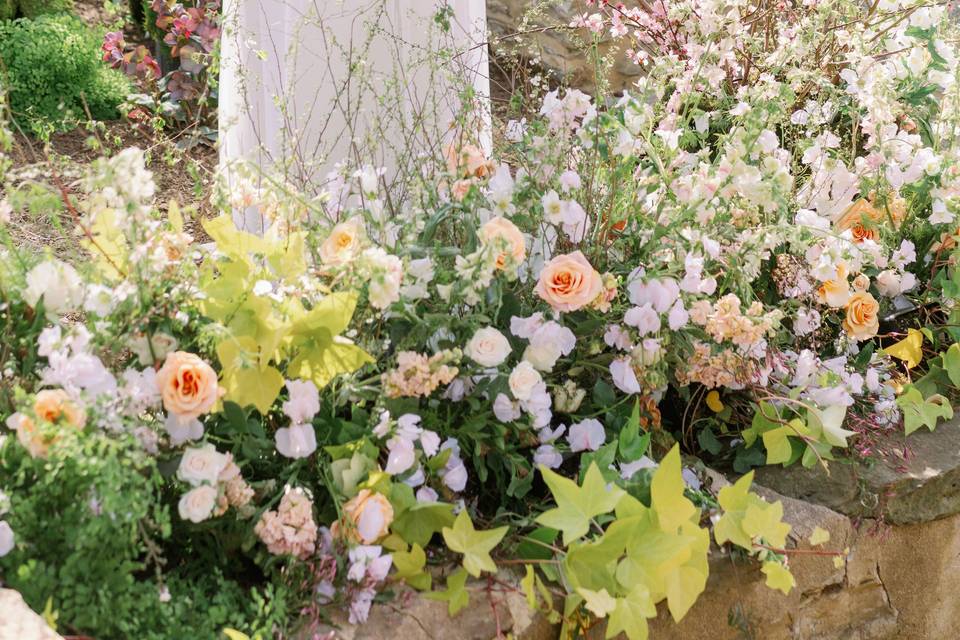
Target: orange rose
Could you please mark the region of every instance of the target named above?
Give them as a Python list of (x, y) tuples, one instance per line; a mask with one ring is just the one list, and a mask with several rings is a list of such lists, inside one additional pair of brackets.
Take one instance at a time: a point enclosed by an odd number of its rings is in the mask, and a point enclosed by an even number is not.
[(156, 375), (156, 382), (166, 410), (178, 417), (181, 421), (197, 417), (211, 409), (223, 392), (218, 383), (216, 374), (213, 369), (196, 355), (181, 351), (169, 353), (163, 365)]
[(389, 501), (381, 494), (364, 489), (344, 505), (343, 512), (345, 523), (345, 531), (347, 536), (364, 544), (372, 544), (387, 535), (394, 516), (394, 510)]
[(360, 253), (365, 235), (362, 220), (356, 217), (336, 225), (332, 230), (329, 236), (320, 246), (319, 253), (321, 260), (324, 264), (336, 266), (348, 263), (354, 259)]
[(871, 294), (864, 291), (858, 291), (851, 296), (846, 308), (846, 317), (843, 322), (843, 327), (849, 335), (859, 341), (863, 341), (872, 338), (877, 334), (879, 327), (879, 320), (878, 316), (879, 304)]
[(57, 423), (62, 417), (69, 424), (79, 429), (84, 426), (86, 417), (85, 412), (74, 404), (63, 389), (40, 391), (36, 396), (34, 404), (34, 413), (37, 418), (52, 423)]
[(485, 245), (500, 239), (506, 247), (506, 251), (501, 251), (497, 257), (496, 265), (498, 269), (503, 269), (509, 264), (516, 266), (522, 262), (526, 255), (525, 241), (521, 231), (508, 219), (501, 217), (495, 217), (483, 225), (480, 229), (478, 235), (481, 241)]
[[(891, 219), (896, 227), (906, 215), (906, 204), (902, 198), (894, 198), (884, 207), (878, 209), (871, 200), (861, 198), (849, 206), (834, 223), (837, 231), (842, 232), (848, 229), (851, 231), (854, 241), (858, 243), (868, 239), (879, 242), (880, 236), (877, 226)], [(864, 220), (870, 221), (870, 225), (864, 224)]]
[(819, 301), (834, 308), (840, 308), (846, 305), (850, 297), (849, 284), (847, 280), (847, 271), (846, 266), (842, 265), (837, 268), (836, 277), (830, 280), (824, 281), (817, 290), (817, 296)]
[(555, 310), (563, 312), (574, 311), (590, 304), (604, 291), (603, 278), (590, 264), (580, 250), (570, 254), (556, 256), (547, 263), (541, 271), (535, 292)]

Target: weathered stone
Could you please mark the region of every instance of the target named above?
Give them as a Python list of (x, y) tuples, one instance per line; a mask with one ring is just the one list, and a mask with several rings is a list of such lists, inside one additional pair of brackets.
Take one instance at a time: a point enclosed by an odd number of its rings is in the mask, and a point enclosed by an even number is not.
[(757, 470), (757, 482), (790, 497), (823, 505), (851, 517), (882, 517), (886, 522), (900, 524), (925, 522), (960, 512), (960, 418), (940, 425), (934, 432), (921, 431), (913, 434), (905, 441), (910, 454), (906, 463), (883, 460), (871, 466), (846, 462), (830, 463), (829, 475), (821, 468), (805, 469), (797, 465), (786, 468), (766, 467)]
[(41, 617), (29, 608), (19, 593), (15, 591), (6, 589), (0, 589), (0, 640), (62, 640), (61, 636), (52, 630)]

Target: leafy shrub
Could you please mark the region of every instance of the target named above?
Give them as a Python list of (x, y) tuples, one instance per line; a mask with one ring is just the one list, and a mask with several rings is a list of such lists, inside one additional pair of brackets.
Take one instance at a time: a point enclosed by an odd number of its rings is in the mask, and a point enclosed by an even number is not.
[(39, 124), (52, 124), (60, 128), (67, 127), (71, 121), (85, 118), (84, 102), (93, 118), (103, 120), (119, 118), (118, 106), (126, 97), (131, 86), (121, 75), (105, 67), (99, 60), (100, 36), (73, 16), (42, 16), (35, 20), (20, 19), (0, 24), (0, 54), (13, 117), (19, 123), (35, 130)]
[(17, 14), (17, 9), (18, 5), (16, 0), (0, 0), (0, 20), (9, 20), (15, 18)]
[[(15, 4), (19, 4), (19, 16), (32, 19), (44, 15), (66, 13), (72, 12), (74, 5), (73, 0), (20, 0)], [(16, 3), (11, 0), (10, 4)]]

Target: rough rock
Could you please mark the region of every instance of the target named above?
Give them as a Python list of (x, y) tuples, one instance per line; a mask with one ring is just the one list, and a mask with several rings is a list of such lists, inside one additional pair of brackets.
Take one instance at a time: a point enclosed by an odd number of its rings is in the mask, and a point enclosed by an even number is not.
[(61, 636), (52, 630), (41, 617), (28, 607), (19, 593), (8, 589), (0, 589), (0, 640), (62, 640)]
[(830, 464), (829, 475), (821, 468), (805, 469), (798, 465), (786, 468), (766, 467), (757, 470), (756, 482), (791, 497), (823, 505), (851, 517), (882, 517), (886, 522), (898, 524), (926, 522), (960, 512), (960, 418), (939, 425), (934, 432), (921, 431), (898, 443), (901, 450), (906, 446), (910, 454), (905, 463), (882, 461), (871, 466), (836, 462)]

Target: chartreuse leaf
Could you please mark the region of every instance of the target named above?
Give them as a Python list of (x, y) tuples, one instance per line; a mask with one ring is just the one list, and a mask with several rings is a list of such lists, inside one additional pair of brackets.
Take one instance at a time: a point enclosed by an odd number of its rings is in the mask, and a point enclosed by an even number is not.
[(905, 433), (908, 435), (925, 425), (931, 432), (936, 426), (938, 419), (943, 418), (948, 419), (953, 417), (953, 410), (948, 399), (939, 394), (934, 394), (928, 398), (924, 399), (920, 391), (914, 385), (905, 385), (903, 393), (895, 400), (903, 412)]
[(288, 371), (297, 378), (312, 380), (318, 388), (323, 388), (336, 377), (342, 374), (352, 373), (365, 364), (373, 362), (373, 358), (361, 348), (338, 337), (334, 340), (344, 340), (343, 342), (336, 341), (325, 344), (314, 344), (301, 349), (288, 366)]
[(767, 458), (766, 463), (769, 465), (786, 463), (791, 460), (793, 450), (789, 438), (793, 436), (805, 436), (810, 435), (810, 431), (802, 420), (795, 418), (786, 425), (762, 433), (762, 439), (767, 452)]
[(182, 233), (184, 229), (184, 222), (179, 205), (176, 201), (171, 199), (168, 204), (167, 211), (167, 220), (171, 230), (177, 233)]
[(763, 563), (761, 570), (766, 576), (766, 585), (773, 589), (779, 589), (787, 596), (795, 585), (795, 579), (788, 569), (778, 562), (772, 561), (768, 561)]
[(241, 406), (254, 405), (261, 414), (266, 414), (269, 410), (284, 384), (284, 379), (281, 373), (274, 367), (261, 368), (259, 363), (258, 346), (255, 340), (247, 335), (236, 338), (229, 338), (221, 342), (217, 347), (217, 354), (222, 366), (223, 374), (222, 384), (226, 392), (225, 399), (236, 403)]
[(588, 610), (599, 618), (603, 618), (613, 612), (617, 606), (617, 600), (608, 593), (606, 589), (595, 591), (584, 588), (578, 588), (576, 592), (584, 598), (584, 605)]
[(202, 220), (202, 227), (215, 242), (219, 251), (234, 260), (250, 261), (249, 254), (266, 254), (269, 250), (269, 243), (264, 239), (256, 235), (246, 232), (237, 230), (230, 215), (225, 214), (215, 218)]
[(884, 354), (903, 360), (908, 370), (918, 365), (922, 359), (922, 347), (924, 336), (922, 332), (916, 329), (910, 328), (906, 338), (882, 350)]
[(223, 628), (222, 633), (230, 640), (251, 640), (250, 636), (242, 632), (232, 628)]
[(656, 608), (648, 590), (644, 584), (640, 583), (635, 585), (624, 597), (616, 599), (616, 606), (609, 617), (605, 637), (609, 639), (614, 637), (621, 633), (625, 633), (629, 640), (646, 640), (648, 633), (647, 619), (656, 617)]
[(462, 567), (447, 577), (446, 590), (441, 592), (430, 592), (423, 594), (425, 598), (436, 600), (448, 602), (448, 615), (453, 616), (469, 604), (469, 594), (466, 588), (467, 573)]
[(117, 210), (104, 208), (98, 211), (89, 229), (90, 237), (81, 241), (82, 246), (90, 253), (94, 260), (94, 265), (105, 279), (112, 281), (122, 277), (127, 269), (128, 253), (127, 241), (123, 234), (123, 227), (119, 222)]
[(674, 445), (670, 452), (661, 461), (659, 467), (654, 474), (651, 484), (651, 496), (652, 508), (656, 511), (661, 527), (665, 530), (674, 529), (690, 519), (696, 513), (696, 508), (691, 501), (684, 496), (685, 483), (682, 478), (679, 445)]
[(624, 494), (620, 488), (606, 483), (595, 463), (591, 463), (585, 475), (582, 488), (573, 481), (563, 477), (540, 465), (540, 471), (558, 506), (542, 514), (536, 519), (537, 523), (562, 531), (564, 545), (568, 545), (588, 532), (592, 518), (612, 511)]
[(392, 554), (393, 564), (397, 570), (396, 577), (404, 580), (413, 587), (422, 591), (430, 589), (432, 580), (430, 575), (424, 571), (426, 556), (420, 545), (414, 544), (409, 551), (397, 551)]
[(482, 571), (496, 572), (497, 568), (489, 553), (501, 540), (510, 528), (506, 526), (486, 531), (477, 531), (465, 509), (458, 514), (452, 527), (444, 527), (441, 532), (448, 547), (453, 551), (464, 554), (463, 567), (471, 576), (478, 577)]
[(344, 331), (348, 327), (355, 310), (357, 302), (357, 294), (350, 292), (337, 292), (326, 296), (320, 301), (302, 317), (297, 319), (293, 326), (292, 331), (293, 335), (302, 335), (324, 340), (328, 340)]
[(787, 536), (791, 529), (790, 525), (782, 522), (783, 508), (781, 502), (769, 503), (756, 494), (748, 492), (754, 475), (752, 471), (739, 479), (735, 484), (721, 488), (717, 498), (723, 513), (714, 528), (714, 536), (718, 545), (728, 541), (753, 553), (755, 540), (762, 540), (768, 544), (779, 548), (785, 545)]
[(813, 530), (809, 538), (809, 544), (813, 546), (818, 546), (830, 541), (830, 532), (818, 526), (816, 526)]
[(960, 343), (955, 343), (948, 348), (942, 355), (943, 366), (951, 382), (955, 386), (960, 387)]
[(847, 410), (845, 406), (835, 405), (824, 409), (815, 409), (808, 412), (808, 426), (812, 436), (832, 446), (847, 447), (847, 438), (855, 434), (855, 432), (843, 429), (843, 425)]

